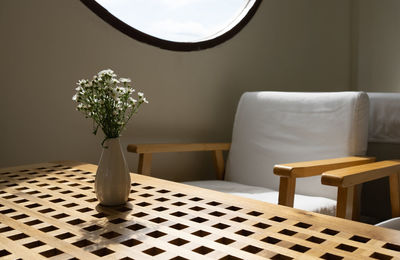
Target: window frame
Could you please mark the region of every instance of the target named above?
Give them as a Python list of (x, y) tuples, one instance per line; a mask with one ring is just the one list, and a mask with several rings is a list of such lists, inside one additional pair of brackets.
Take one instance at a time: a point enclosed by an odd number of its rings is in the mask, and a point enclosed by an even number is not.
[(243, 29), (252, 18), (258, 9), (262, 1), (263, 0), (256, 0), (245, 16), (234, 26), (229, 30), (218, 36), (207, 40), (195, 42), (178, 42), (161, 39), (138, 30), (122, 21), (112, 14), (105, 8), (94, 0), (80, 0), (84, 5), (105, 21), (116, 29), (136, 40), (163, 49), (175, 51), (196, 51), (211, 48), (220, 44), (230, 39)]

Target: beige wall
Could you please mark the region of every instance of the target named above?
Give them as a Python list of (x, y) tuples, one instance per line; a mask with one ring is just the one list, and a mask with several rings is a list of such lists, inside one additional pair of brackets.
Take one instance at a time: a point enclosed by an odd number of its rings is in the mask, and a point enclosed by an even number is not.
[(357, 66), (356, 72), (357, 80), (357, 90), (376, 92), (400, 92), (400, 1), (396, 0), (355, 0), (356, 9), (354, 14), (356, 26), (357, 48), (356, 52)]
[[(131, 122), (122, 139), (123, 145), (136, 142), (167, 142), (230, 141), (231, 131), (236, 104), (243, 91), (268, 90), (297, 91), (337, 91), (350, 89), (350, 20), (350, 0), (264, 0), (257, 13), (245, 29), (228, 42), (209, 50), (182, 53), (163, 50), (138, 42), (122, 34), (100, 19), (77, 0), (1, 0), (0, 5), (0, 70), (2, 95), (0, 105), (0, 166), (66, 159), (97, 163), (101, 150), (100, 144), (101, 138), (91, 135), (91, 122), (74, 110), (74, 104), (71, 100), (77, 79), (90, 77), (103, 68), (113, 68), (120, 76), (131, 77), (137, 88), (143, 90), (150, 101)], [(209, 154), (173, 154), (154, 157), (154, 176), (176, 180), (211, 178)], [(130, 154), (126, 156), (131, 169), (135, 170), (137, 157)]]

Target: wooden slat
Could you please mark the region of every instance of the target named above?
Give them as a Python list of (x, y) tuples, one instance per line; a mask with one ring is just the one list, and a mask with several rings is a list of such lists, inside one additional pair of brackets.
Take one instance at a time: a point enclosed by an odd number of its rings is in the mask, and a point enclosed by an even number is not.
[(138, 172), (140, 174), (151, 176), (151, 172), (152, 154), (150, 153), (143, 153), (139, 154)]
[[(57, 162), (57, 164), (45, 164), (32, 167), (17, 167), (7, 171), (0, 169), (0, 257), (6, 248), (11, 255), (6, 256), (11, 259), (24, 258), (29, 255), (33, 259), (44, 257), (46, 251), (52, 258), (52, 248), (63, 251), (53, 257), (59, 259), (69, 259), (74, 257), (88, 259), (170, 259), (178, 257), (189, 259), (288, 259), (314, 259), (342, 257), (346, 259), (367, 259), (374, 254), (379, 254), (396, 259), (400, 258), (400, 252), (396, 249), (400, 244), (400, 232), (319, 214), (271, 204), (142, 175), (132, 174), (132, 191), (129, 202), (124, 207), (100, 207), (95, 199), (93, 188), (96, 166), (88, 164), (72, 162)], [(37, 241), (45, 243), (28, 249), (28, 244)], [(72, 237), (64, 237), (68, 234)]]
[(223, 151), (221, 150), (216, 150), (212, 152), (214, 164), (216, 171), (217, 179), (220, 180), (224, 180), (225, 170), (225, 161), (223, 155)]
[(230, 143), (192, 143), (188, 144), (128, 144), (127, 150), (130, 152), (142, 154), (140, 153), (151, 153), (172, 152), (184, 152), (203, 151), (207, 151), (220, 150), (224, 151), (230, 149)]
[(400, 161), (389, 160), (387, 161), (383, 161), (372, 163), (351, 167), (330, 171), (326, 172), (322, 174), (321, 182), (326, 185), (341, 187), (348, 187), (363, 183), (369, 181), (381, 178), (395, 174), (400, 173)]
[(284, 177), (305, 177), (319, 175), (324, 172), (345, 167), (348, 167), (372, 162), (376, 159), (372, 157), (346, 157), (342, 158), (338, 158), (321, 160), (302, 162), (274, 165), (274, 174)]
[(359, 185), (355, 185), (354, 188), (352, 206), (352, 210), (351, 208), (352, 214), (351, 219), (357, 221), (361, 220), (360, 219), (361, 207), (360, 205), (361, 201), (362, 185), (361, 184)]
[(278, 200), (278, 204), (286, 206), (293, 207), (294, 203), (295, 190), (296, 182), (296, 178), (290, 177), (280, 177), (279, 196)]
[(355, 190), (354, 186), (350, 186), (352, 187), (345, 187), (347, 188), (339, 187), (338, 188), (337, 203), (336, 212), (336, 216), (341, 218), (350, 219), (352, 218), (353, 214), (353, 206)]
[(400, 217), (400, 199), (399, 178), (399, 174), (397, 173), (398, 174), (393, 174), (389, 176), (390, 190), (390, 199), (391, 203), (392, 217)]
[[(0, 236), (0, 250), (2, 247), (6, 249), (10, 254), (11, 255), (3, 256), (2, 255), (2, 259), (8, 256), (10, 260), (11, 259), (17, 259), (17, 256), (22, 258), (25, 259), (32, 259), (32, 252), (31, 252), (25, 247), (8, 239), (5, 237)], [(34, 259), (46, 259), (44, 256), (36, 254)], [(14, 252), (18, 252), (18, 254), (16, 254)], [(10, 253), (14, 253), (14, 254), (12, 254)]]

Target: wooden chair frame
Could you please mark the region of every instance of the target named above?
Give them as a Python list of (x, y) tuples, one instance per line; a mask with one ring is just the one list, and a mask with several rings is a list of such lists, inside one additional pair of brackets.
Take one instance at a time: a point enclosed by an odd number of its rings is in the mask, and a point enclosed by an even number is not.
[(230, 143), (192, 143), (188, 144), (129, 144), (126, 151), (139, 154), (138, 173), (141, 174), (151, 176), (152, 153), (173, 152), (189, 152), (204, 151), (208, 151), (212, 152), (213, 159), (215, 168), (217, 173), (217, 179), (222, 180), (224, 179), (225, 167), (225, 162), (223, 156), (223, 151), (228, 151), (230, 148)]
[[(367, 164), (375, 161), (374, 157), (345, 157), (340, 158), (321, 160), (275, 165), (273, 170), (274, 174), (280, 176), (280, 183), (278, 204), (286, 206), (293, 207), (296, 184), (296, 179), (299, 178), (320, 175), (324, 172), (358, 165)], [(129, 144), (127, 148), (128, 152), (139, 154), (138, 173), (150, 176), (151, 174), (152, 153), (175, 152), (184, 152), (207, 151), (211, 152), (213, 159), (217, 177), (218, 180), (223, 180), (225, 175), (225, 162), (223, 156), (223, 151), (229, 151), (231, 143), (191, 143), (189, 144)], [(357, 200), (354, 193), (351, 197), (355, 202), (346, 205), (357, 207)], [(336, 207), (342, 209), (343, 205), (338, 205), (344, 202), (341, 196)], [(352, 219), (358, 219), (355, 214)], [(338, 216), (342, 216), (342, 210), (341, 212)], [(352, 209), (348, 211), (354, 211)]]
[(330, 171), (323, 173), (321, 180), (322, 184), (338, 187), (338, 193), (337, 216), (345, 218), (350, 218), (355, 215), (359, 212), (353, 212), (359, 208), (353, 205), (358, 205), (358, 201), (355, 200), (353, 194), (355, 194), (359, 185), (363, 183), (385, 177), (389, 177), (390, 193), (390, 200), (392, 213), (392, 217), (400, 217), (400, 198), (399, 185), (400, 161), (396, 160), (388, 160), (386, 161), (382, 161)]

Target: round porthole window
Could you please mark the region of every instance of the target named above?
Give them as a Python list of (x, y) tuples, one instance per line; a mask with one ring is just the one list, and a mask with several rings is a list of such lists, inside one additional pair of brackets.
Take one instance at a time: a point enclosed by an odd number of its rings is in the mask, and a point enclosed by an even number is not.
[(117, 29), (137, 40), (165, 49), (180, 51), (187, 51), (204, 49), (212, 47), (229, 39), (241, 30), (248, 22), (254, 14), (262, 0), (81, 0), (85, 5), (93, 11), (100, 17)]

